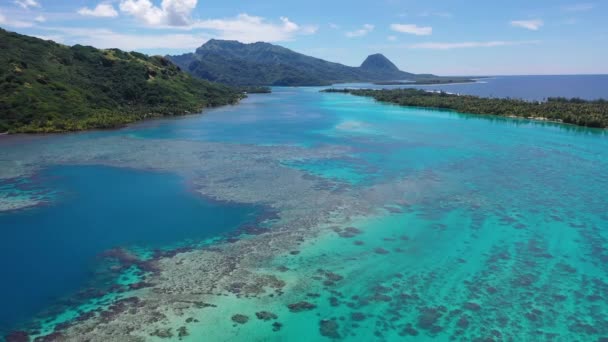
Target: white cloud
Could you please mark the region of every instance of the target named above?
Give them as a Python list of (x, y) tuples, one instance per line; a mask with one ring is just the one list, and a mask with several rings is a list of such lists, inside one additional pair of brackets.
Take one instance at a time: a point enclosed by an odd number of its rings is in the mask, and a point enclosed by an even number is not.
[(45, 40), (49, 40), (53, 41), (57, 43), (64, 43), (63, 41), (64, 37), (60, 35), (47, 35), (33, 34), (32, 36), (37, 38)]
[(85, 16), (104, 17), (114, 17), (118, 16), (118, 12), (114, 8), (112, 4), (108, 3), (100, 3), (93, 9), (86, 7), (81, 8), (77, 12), (81, 15)]
[(530, 30), (536, 31), (540, 29), (544, 24), (543, 20), (538, 19), (535, 19), (531, 20), (515, 20), (510, 22), (511, 26), (515, 27), (524, 28)]
[(328, 26), (332, 29), (339, 29), (340, 27), (340, 26), (334, 23), (329, 23)]
[(424, 26), (418, 26), (414, 24), (393, 24), (390, 26), (392, 30), (397, 32), (416, 35), (422, 36), (423, 35), (431, 35), (432, 33), (432, 27)]
[(314, 34), (318, 31), (319, 27), (315, 25), (306, 25), (301, 27), (300, 26), (299, 32), (303, 34), (308, 35)]
[(568, 6), (564, 6), (563, 9), (564, 11), (573, 12), (583, 12), (592, 10), (595, 6), (594, 4), (590, 3), (578, 3), (580, 4), (575, 4)]
[(25, 9), (28, 9), (34, 7), (41, 7), (40, 3), (38, 1), (34, 0), (15, 0), (14, 3), (19, 6)]
[(392, 35), (390, 36), (389, 37), (388, 35), (387, 40), (392, 41), (397, 41), (397, 37)]
[(73, 28), (63, 27), (48, 27), (44, 28), (49, 34), (37, 36), (46, 39), (51, 39), (62, 43), (71, 45), (76, 44), (89, 45), (98, 48), (117, 48), (129, 51), (133, 50), (156, 49), (195, 49), (211, 38), (206, 34), (156, 34), (152, 35), (140, 34), (125, 34), (106, 29)]
[(364, 36), (374, 30), (374, 25), (368, 24), (364, 24), (360, 29), (353, 31), (346, 32), (346, 36), (350, 38)]
[(442, 50), (446, 50), (466, 48), (477, 48), (490, 47), (511, 46), (522, 45), (535, 44), (539, 44), (541, 41), (488, 41), (486, 42), (431, 42), (415, 44), (407, 46), (408, 48), (415, 49), (425, 49)]
[(202, 20), (196, 22), (189, 26), (190, 29), (206, 29), (216, 31), (219, 39), (237, 40), (247, 43), (260, 41), (273, 42), (287, 41), (292, 40), (295, 35), (302, 34), (313, 34), (317, 32), (318, 27), (314, 26), (301, 26), (293, 22), (287, 17), (280, 17), (281, 24), (270, 23), (265, 18), (246, 14), (240, 14), (234, 18)]
[(197, 4), (197, 0), (162, 0), (160, 7), (155, 6), (150, 0), (121, 0), (119, 7), (122, 12), (132, 16), (148, 25), (155, 26), (186, 26), (192, 23), (191, 14)]
[(46, 19), (43, 15), (39, 15), (34, 18), (34, 21), (39, 22), (41, 23), (46, 21)]
[(0, 14), (0, 25), (17, 28), (25, 28), (34, 26), (34, 23), (20, 20), (7, 18), (6, 16), (1, 13)]
[(129, 15), (146, 24), (156, 28), (178, 28), (188, 30), (201, 29), (215, 31), (217, 38), (223, 39), (238, 40), (244, 42), (255, 42), (260, 41), (275, 42), (292, 40), (295, 35), (307, 35), (316, 33), (319, 27), (312, 25), (299, 25), (286, 17), (279, 17), (280, 23), (272, 23), (262, 17), (254, 16), (244, 13), (232, 18), (197, 20), (192, 19), (192, 11), (196, 8), (197, 0), (162, 0), (160, 7), (156, 6), (149, 0), (121, 0), (119, 7), (121, 12)]

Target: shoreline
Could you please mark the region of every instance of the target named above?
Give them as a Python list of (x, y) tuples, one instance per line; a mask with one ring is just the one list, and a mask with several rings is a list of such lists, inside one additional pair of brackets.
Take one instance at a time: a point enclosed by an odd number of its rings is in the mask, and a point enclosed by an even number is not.
[(213, 109), (231, 106), (236, 106), (240, 104), (240, 102), (248, 97), (245, 93), (244, 96), (234, 103), (229, 103), (216, 106), (204, 107), (198, 112), (185, 111), (185, 112), (175, 115), (144, 115), (144, 117), (123, 123), (110, 127), (95, 127), (73, 130), (62, 130), (40, 131), (20, 131), (12, 133), (8, 131), (0, 133), (0, 137), (4, 136), (29, 135), (33, 136), (56, 135), (61, 135), (75, 133), (79, 133), (97, 131), (110, 131), (119, 130), (130, 125), (148, 121), (152, 121), (162, 119), (185, 117), (205, 114), (208, 110)]
[[(334, 88), (326, 89), (319, 91), (326, 93), (338, 93), (371, 98), (381, 103), (390, 104), (405, 107), (416, 107), (420, 108), (450, 111), (456, 113), (468, 115), (526, 119), (534, 121), (553, 122), (559, 124), (565, 124), (592, 129), (599, 129), (604, 130), (608, 129), (608, 101), (601, 99), (592, 101), (576, 99), (550, 98), (545, 102), (534, 102), (522, 100), (505, 98), (487, 98), (479, 96), (456, 94), (433, 90), (410, 88), (380, 89), (356, 89), (348, 88), (340, 89)], [(545, 114), (557, 116), (559, 118), (552, 118), (537, 114)], [(508, 114), (509, 113), (521, 113), (520, 115)]]
[(449, 85), (468, 84), (477, 83), (481, 83), (480, 81), (475, 79), (469, 80), (461, 80), (453, 82), (442, 82), (434, 83), (431, 81), (418, 83), (417, 81), (409, 82), (376, 82), (372, 83), (373, 85), (388, 86), (434, 86)]

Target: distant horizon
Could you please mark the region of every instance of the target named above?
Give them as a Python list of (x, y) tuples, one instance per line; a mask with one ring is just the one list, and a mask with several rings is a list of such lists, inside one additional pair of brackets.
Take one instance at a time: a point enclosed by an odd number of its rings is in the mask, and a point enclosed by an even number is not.
[[(413, 72), (416, 74), (432, 74), (440, 76), (461, 77), (482, 77), (486, 78), (493, 77), (516, 77), (539, 76), (608, 76), (608, 72), (604, 73), (574, 73), (552, 74), (551, 73), (545, 74), (463, 74), (439, 73), (431, 71), (425, 72)], [(307, 55), (304, 53), (280, 44), (271, 43), (266, 41), (244, 42), (234, 39), (211, 38), (201, 43), (199, 47), (204, 45), (211, 40), (222, 41), (233, 41), (245, 44), (266, 43), (287, 48), (297, 53)], [(156, 55), (159, 56), (165, 56), (171, 54), (161, 54), (127, 49), (128, 52), (140, 52), (152, 56)], [(330, 60), (325, 61), (346, 65), (344, 66), (357, 67), (363, 62), (364, 58), (359, 64), (355, 65), (347, 64), (340, 61)], [(56, 43), (71, 46), (78, 44), (79, 43), (71, 44), (65, 44), (61, 42), (58, 42), (52, 39), (47, 39), (33, 35), (33, 37), (52, 41)], [(4, 27), (0, 26), (3, 29), (21, 34), (25, 34)], [(369, 55), (380, 54), (386, 56), (383, 52), (376, 52)], [(308, 55), (308, 56), (326, 60), (321, 57), (313, 55)], [(400, 70), (407, 72), (411, 72), (410, 70), (404, 69), (398, 66)], [(193, 53), (198, 47), (190, 51), (182, 52), (185, 53)], [(117, 47), (105, 47), (107, 48), (98, 48), (100, 49), (113, 49)], [(386, 57), (393, 62), (394, 62), (390, 57)]]
[(172, 55), (190, 52), (210, 38), (236, 40), (244, 42), (264, 41), (283, 46), (307, 55), (347, 65), (357, 65), (369, 55), (379, 50), (402, 70), (414, 73), (431, 73), (443, 75), (608, 75), (608, 66), (603, 56), (608, 55), (608, 28), (602, 13), (608, 12), (608, 3), (591, 0), (541, 0), (533, 2), (518, 0), (500, 4), (477, 0), (457, 4), (438, 1), (386, 0), (371, 5), (363, 0), (309, 1), (305, 3), (268, 0), (264, 3), (227, 0), (83, 0), (76, 2), (65, 0), (10, 0), (0, 5), (0, 26), (19, 33), (53, 40), (67, 45), (80, 44), (103, 48), (112, 47), (149, 54)]

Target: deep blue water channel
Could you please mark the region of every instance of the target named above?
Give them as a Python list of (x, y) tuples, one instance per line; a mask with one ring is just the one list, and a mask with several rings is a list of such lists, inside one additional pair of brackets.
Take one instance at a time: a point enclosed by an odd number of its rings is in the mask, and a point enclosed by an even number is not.
[(63, 166), (47, 169), (35, 178), (46, 188), (61, 189), (58, 200), (48, 206), (0, 215), (2, 234), (0, 241), (0, 271), (3, 279), (0, 283), (0, 330), (30, 318), (40, 310), (51, 305), (59, 298), (79, 289), (88, 281), (99, 259), (98, 255), (108, 249), (121, 246), (161, 247), (187, 239), (205, 238), (227, 232), (254, 218), (258, 211), (255, 207), (219, 203), (207, 200), (186, 189), (186, 181), (177, 175), (98, 166)]

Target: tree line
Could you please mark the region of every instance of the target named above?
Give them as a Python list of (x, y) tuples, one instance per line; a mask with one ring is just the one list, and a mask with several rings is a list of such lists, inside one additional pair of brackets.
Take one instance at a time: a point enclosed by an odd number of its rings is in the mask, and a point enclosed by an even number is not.
[(608, 101), (602, 99), (593, 101), (577, 98), (569, 99), (561, 97), (552, 97), (544, 101), (526, 101), (518, 99), (502, 98), (485, 98), (468, 95), (458, 95), (441, 92), (430, 92), (423, 90), (408, 88), (406, 89), (389, 89), (378, 90), (366, 89), (328, 89), (323, 92), (338, 93), (348, 93), (354, 95), (371, 97), (378, 101), (396, 104), (403, 106), (410, 106), (453, 110), (462, 113), (493, 115), (507, 117), (517, 117), (533, 119), (541, 119), (587, 127), (602, 128), (608, 128)]

